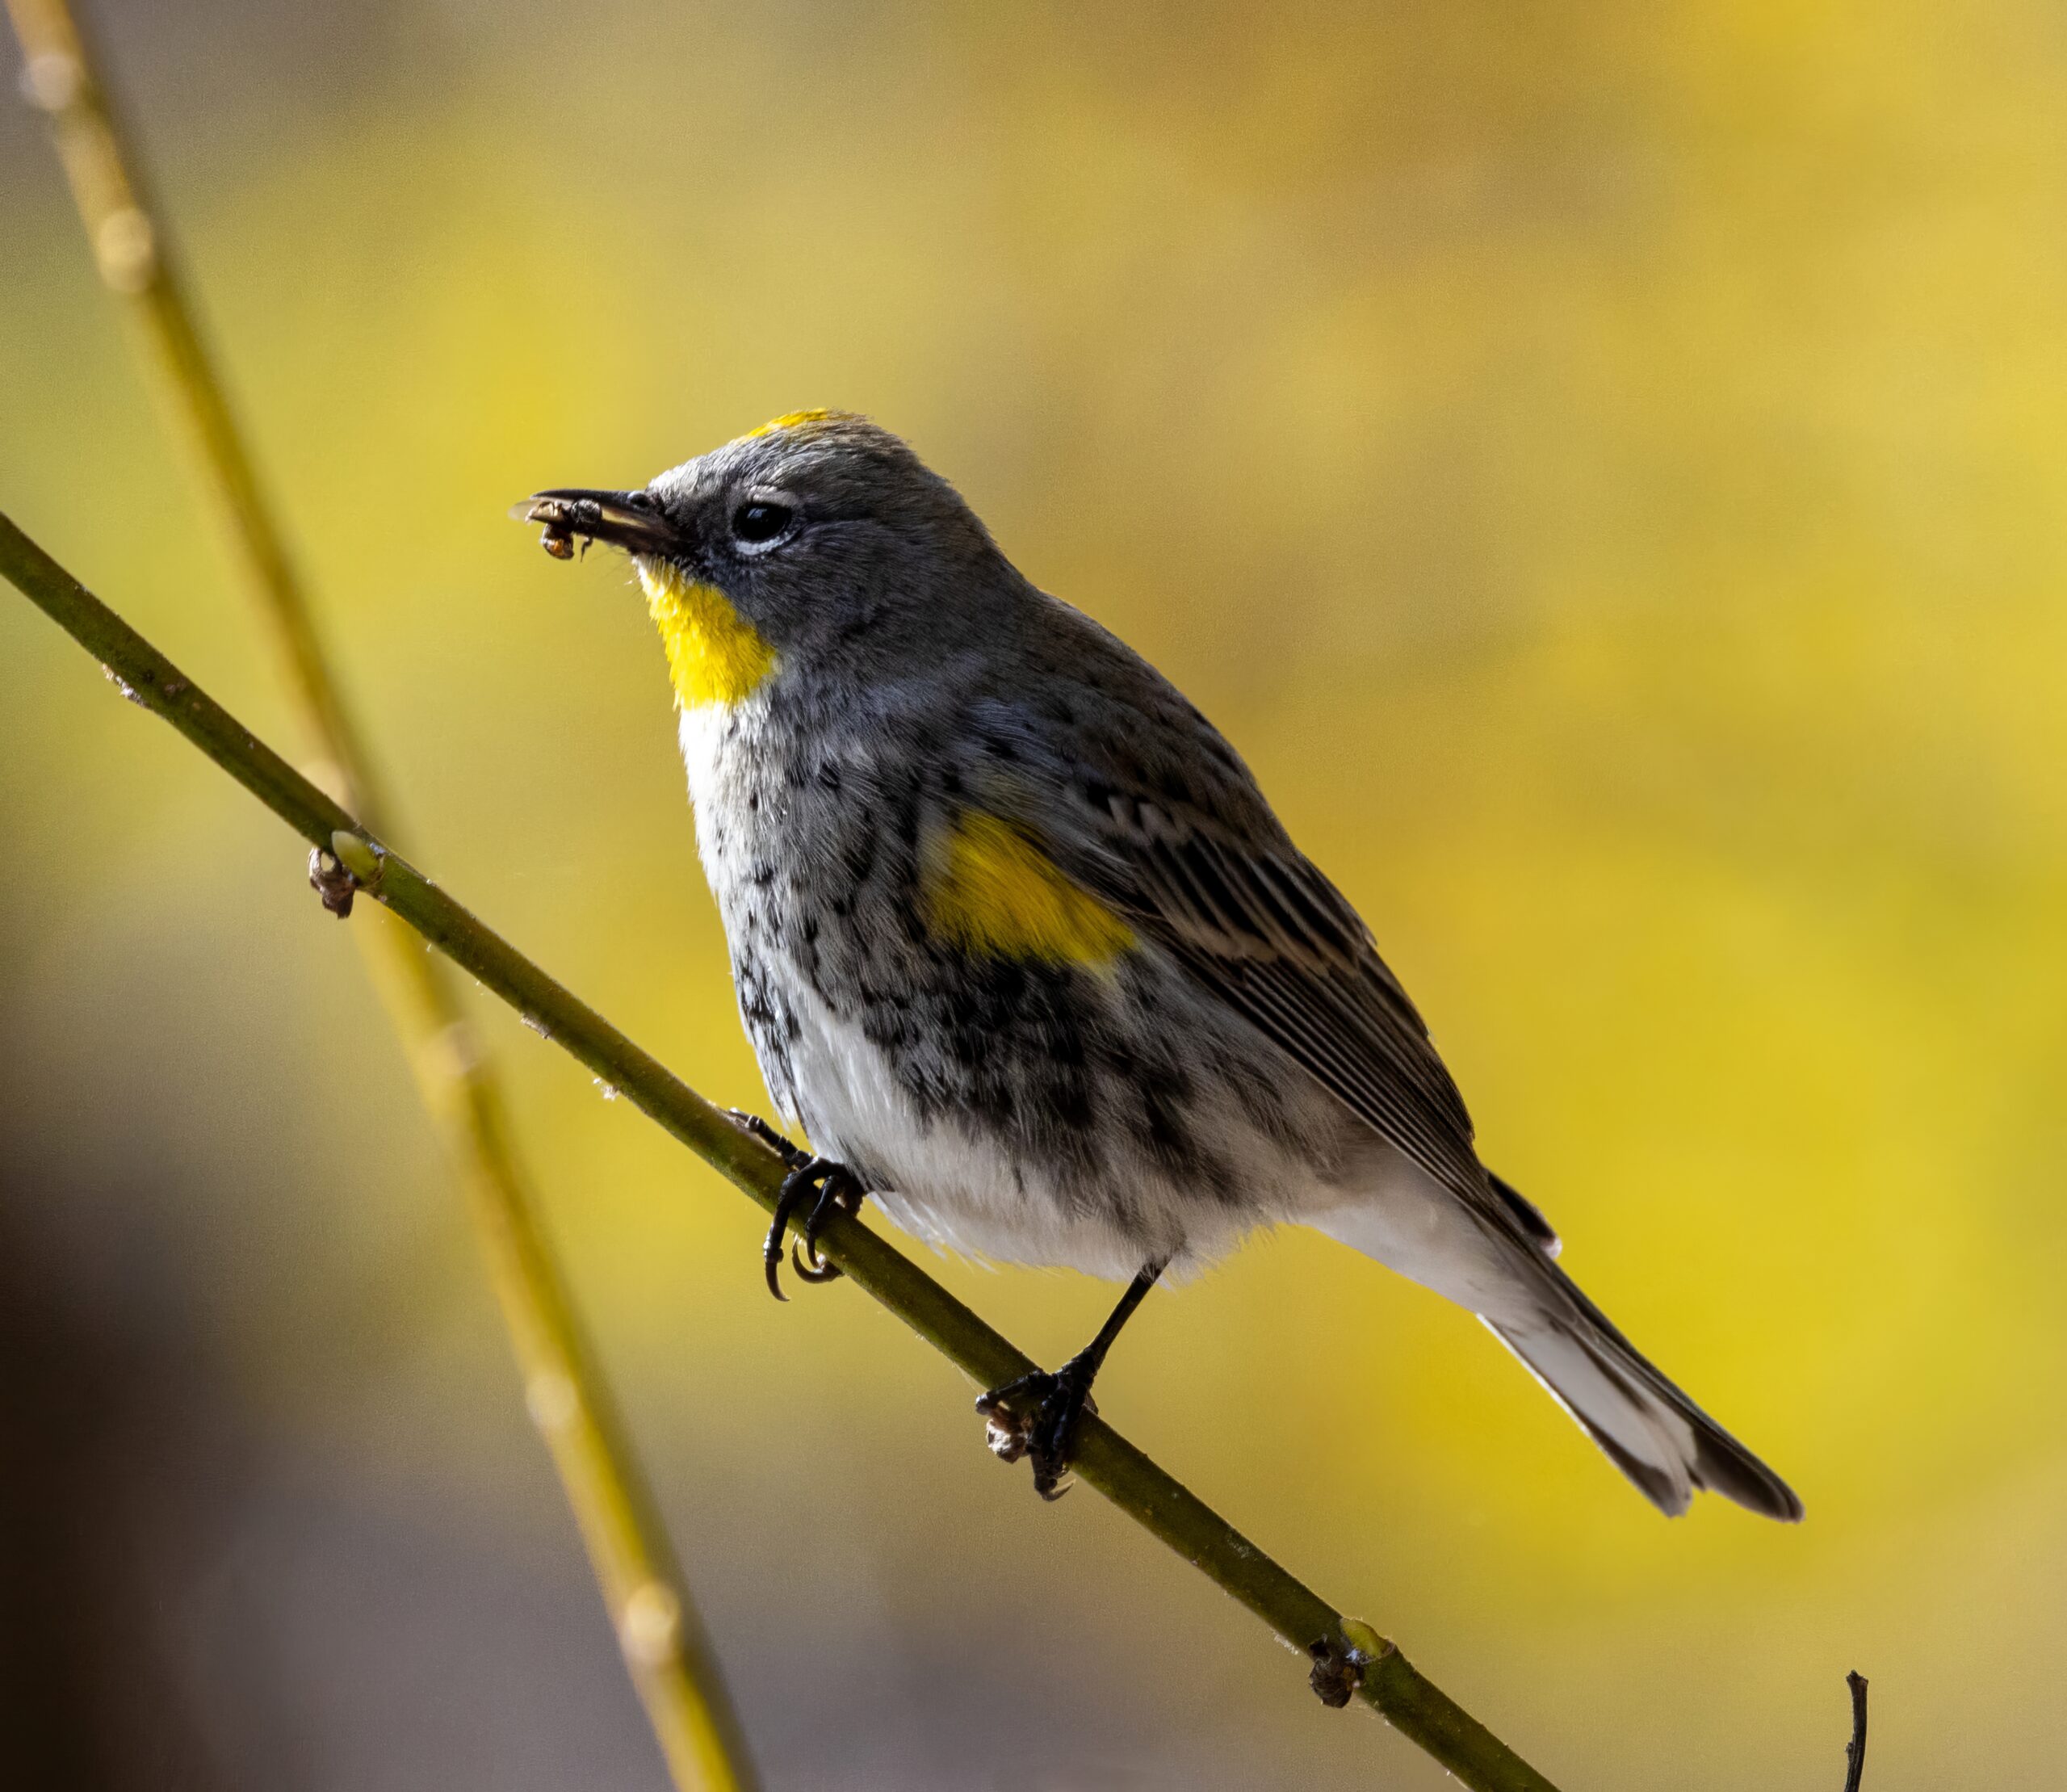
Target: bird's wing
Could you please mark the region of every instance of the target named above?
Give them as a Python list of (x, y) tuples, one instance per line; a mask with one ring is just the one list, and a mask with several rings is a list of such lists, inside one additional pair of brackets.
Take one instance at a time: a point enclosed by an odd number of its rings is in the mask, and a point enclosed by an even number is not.
[(1106, 768), (1055, 766), (1043, 777), (1022, 760), (1013, 774), (983, 779), (983, 799), (1025, 832), (1055, 863), (1168, 952), (1199, 985), (1252, 1022), (1395, 1148), (1490, 1218), (1497, 1202), (1474, 1151), (1472, 1121), (1418, 1014), (1351, 904), (1283, 834), (1231, 753), (1222, 745), (1221, 774), (1191, 781), (1182, 798), (1156, 794)]

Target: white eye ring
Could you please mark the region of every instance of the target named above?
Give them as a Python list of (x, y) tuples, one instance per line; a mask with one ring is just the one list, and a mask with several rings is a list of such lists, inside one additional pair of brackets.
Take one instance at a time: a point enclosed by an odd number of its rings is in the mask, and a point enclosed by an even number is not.
[(733, 508), (727, 524), (732, 541), (740, 552), (751, 554), (765, 552), (788, 537), (795, 527), (798, 514), (795, 504), (775, 494), (762, 496), (749, 494)]

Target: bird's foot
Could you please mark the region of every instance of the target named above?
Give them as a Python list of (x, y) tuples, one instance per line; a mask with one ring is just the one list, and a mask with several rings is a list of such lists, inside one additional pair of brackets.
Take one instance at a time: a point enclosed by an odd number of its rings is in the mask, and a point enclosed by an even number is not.
[(775, 1152), (787, 1171), (778, 1195), (775, 1213), (763, 1249), (769, 1289), (780, 1300), (779, 1273), (784, 1233), (803, 1199), (815, 1193), (816, 1198), (802, 1228), (802, 1253), (793, 1252), (792, 1265), (799, 1278), (813, 1282), (835, 1279), (841, 1272), (820, 1256), (816, 1246), (817, 1236), (834, 1210), (857, 1212), (866, 1196), (858, 1182), (843, 1165), (815, 1156), (794, 1144), (765, 1118), (735, 1107), (725, 1111), (735, 1124)]
[(769, 1290), (778, 1299), (786, 1299), (779, 1284), (785, 1232), (807, 1200), (811, 1207), (799, 1228), (801, 1243), (790, 1252), (791, 1269), (801, 1280), (815, 1283), (835, 1279), (843, 1272), (820, 1255), (817, 1241), (821, 1231), (835, 1212), (857, 1215), (867, 1193), (853, 1172), (836, 1160), (802, 1152), (762, 1123), (742, 1122), (783, 1152), (789, 1169), (782, 1185), (764, 1246), (764, 1265)]
[(1008, 1463), (1027, 1456), (1032, 1463), (1035, 1489), (1043, 1500), (1053, 1501), (1067, 1491), (1076, 1433), (1084, 1413), (1097, 1411), (1090, 1393), (1092, 1374), (1079, 1368), (1076, 1358), (1054, 1373), (1037, 1370), (984, 1394), (976, 1402), (976, 1411), (987, 1421), (988, 1447)]

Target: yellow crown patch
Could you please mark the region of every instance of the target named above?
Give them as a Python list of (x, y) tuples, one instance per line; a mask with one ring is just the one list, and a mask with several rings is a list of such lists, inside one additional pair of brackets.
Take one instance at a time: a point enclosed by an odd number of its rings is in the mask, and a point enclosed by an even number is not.
[(749, 432), (748, 439), (764, 437), (781, 430), (792, 430), (846, 419), (855, 414), (828, 407), (801, 410), (782, 415)]

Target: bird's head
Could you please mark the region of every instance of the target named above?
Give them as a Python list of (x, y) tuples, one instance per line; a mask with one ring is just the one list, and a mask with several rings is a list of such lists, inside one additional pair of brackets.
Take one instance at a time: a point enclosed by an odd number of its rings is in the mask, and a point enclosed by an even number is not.
[(738, 700), (786, 657), (838, 655), (858, 669), (951, 643), (970, 615), (1009, 573), (982, 524), (947, 482), (928, 469), (899, 439), (859, 416), (832, 410), (795, 413), (659, 476), (641, 490), (564, 489), (539, 492), (511, 514), (542, 526), (547, 551), (567, 558), (576, 537), (622, 548), (632, 556), (667, 648), (683, 706)]

